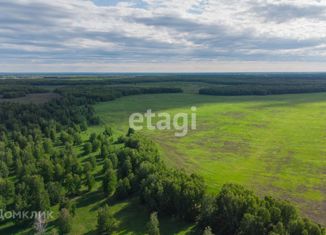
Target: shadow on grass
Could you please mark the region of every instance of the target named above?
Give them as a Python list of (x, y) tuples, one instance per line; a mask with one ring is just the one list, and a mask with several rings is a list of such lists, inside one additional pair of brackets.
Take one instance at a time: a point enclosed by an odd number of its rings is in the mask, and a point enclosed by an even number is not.
[(91, 230), (93, 231), (89, 231), (85, 233), (83, 234), (85, 235), (97, 235), (98, 234), (96, 230)]
[[(104, 194), (100, 191), (95, 191), (85, 194), (78, 199), (76, 203), (76, 207), (79, 208), (86, 207), (90, 205), (94, 204), (94, 206), (91, 210), (93, 211), (98, 209), (100, 207), (105, 204), (105, 200)], [(101, 203), (98, 203), (99, 202)]]
[(102, 172), (102, 169), (100, 170), (94, 174), (94, 177), (97, 182), (102, 181), (104, 176), (104, 172)]
[(29, 225), (17, 225), (13, 223), (10, 223), (10, 225), (0, 225), (0, 234), (7, 235), (15, 234), (28, 235), (32, 235), (33, 233), (30, 228), (31, 228), (32, 225), (28, 226)]
[[(0, 227), (0, 234), (3, 235), (10, 235), (14, 234), (25, 235), (34, 235), (35, 233), (33, 229), (33, 222), (31, 221), (32, 222), (28, 222), (20, 224), (11, 223), (5, 224), (1, 224)], [(50, 231), (55, 228), (56, 222), (57, 224), (56, 220), (48, 222), (46, 227), (47, 231)]]

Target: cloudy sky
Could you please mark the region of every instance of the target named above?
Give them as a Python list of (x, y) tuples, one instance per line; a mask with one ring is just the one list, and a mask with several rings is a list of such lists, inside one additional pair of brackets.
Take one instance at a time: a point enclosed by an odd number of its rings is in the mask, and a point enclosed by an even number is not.
[(326, 71), (326, 0), (132, 0), (128, 1), (106, 0), (0, 0), (0, 72), (173, 72), (272, 71)]

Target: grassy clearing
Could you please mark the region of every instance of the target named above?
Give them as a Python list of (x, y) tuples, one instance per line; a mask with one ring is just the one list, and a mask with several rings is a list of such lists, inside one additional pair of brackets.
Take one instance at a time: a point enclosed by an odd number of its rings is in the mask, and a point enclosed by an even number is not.
[(189, 132), (186, 137), (178, 138), (174, 136), (174, 131), (152, 131), (146, 130), (142, 132), (158, 143), (166, 162), (171, 166), (184, 168), (191, 172), (196, 172), (204, 176), (211, 192), (217, 192), (223, 183), (234, 182), (243, 184), (262, 195), (266, 194), (291, 200), (298, 206), (305, 215), (321, 223), (326, 225), (326, 147), (326, 94), (320, 93), (318, 94), (288, 95), (261, 97), (219, 97), (203, 96), (192, 94), (176, 94), (146, 95), (125, 97), (112, 102), (101, 103), (96, 106), (96, 110), (104, 122), (112, 126), (119, 133), (125, 133), (128, 127), (128, 116), (134, 112), (144, 112), (148, 109), (155, 111), (165, 111), (174, 114), (181, 112), (190, 112), (190, 106), (197, 106), (197, 130)]
[[(113, 234), (120, 235), (142, 235), (147, 233), (147, 225), (149, 218), (149, 213), (144, 207), (140, 205), (138, 199), (134, 198), (127, 201), (115, 202), (109, 203), (115, 218), (118, 220), (118, 226), (117, 231)], [(75, 216), (73, 219), (73, 226), (70, 234), (75, 235), (85, 234), (90, 235), (96, 235), (97, 233), (96, 229), (97, 221), (97, 210), (106, 203), (106, 200), (100, 191), (93, 191), (73, 200), (76, 202), (77, 207)], [(161, 217), (159, 217), (161, 234), (163, 235), (178, 234), (176, 235), (192, 234), (193, 227), (189, 224), (178, 220), (174, 218)], [(32, 225), (24, 228), (18, 226), (13, 223), (8, 223), (0, 227), (0, 234), (33, 235)], [(48, 223), (47, 229), (49, 234), (55, 230), (56, 220), (53, 220)], [(58, 211), (58, 206), (57, 206), (52, 209), (57, 217)]]
[[(138, 235), (146, 234), (146, 227), (149, 217), (149, 212), (139, 204), (138, 199), (135, 198), (130, 200), (111, 204), (111, 208), (115, 217), (118, 221), (118, 228), (116, 234), (122, 235), (127, 234), (140, 234)], [(71, 234), (97, 234), (96, 230), (97, 218), (97, 210), (106, 203), (100, 192), (93, 192), (85, 195), (77, 201), (77, 212), (73, 223), (74, 225)], [(162, 234), (185, 234), (190, 231), (192, 227), (187, 224), (170, 218), (160, 217), (160, 226)], [(98, 199), (102, 197), (102, 201)]]

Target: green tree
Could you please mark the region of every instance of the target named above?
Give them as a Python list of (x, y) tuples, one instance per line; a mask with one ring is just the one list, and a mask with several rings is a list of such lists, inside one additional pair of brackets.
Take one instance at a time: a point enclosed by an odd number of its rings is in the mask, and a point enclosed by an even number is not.
[(81, 132), (82, 131), (86, 131), (88, 126), (86, 121), (84, 118), (80, 125)]
[(103, 165), (102, 170), (103, 173), (107, 172), (109, 169), (113, 169), (113, 165), (110, 159), (106, 158), (104, 161)]
[(203, 235), (214, 235), (211, 228), (208, 226), (204, 229)]
[(113, 167), (115, 170), (118, 166), (119, 162), (117, 155), (114, 153), (109, 155), (109, 159), (111, 160)]
[(38, 168), (39, 169), (39, 173), (43, 178), (45, 182), (47, 182), (52, 181), (54, 176), (55, 170), (53, 165), (51, 161), (52, 160), (47, 159), (43, 159), (41, 160), (40, 160)]
[[(240, 225), (241, 221), (245, 214), (251, 211), (256, 211), (259, 203), (259, 198), (250, 191), (244, 188), (243, 186), (234, 184), (225, 184), (222, 188), (217, 198), (216, 199), (217, 217), (221, 218), (212, 228), (216, 231), (221, 231), (222, 234), (235, 234)], [(249, 230), (250, 230), (254, 227), (255, 219), (252, 214), (247, 214), (245, 221), (242, 226)]]
[(24, 197), (20, 194), (16, 194), (14, 200), (14, 209), (17, 211), (21, 211), (27, 208), (27, 202), (25, 197)]
[(113, 135), (113, 133), (112, 128), (111, 128), (107, 126), (105, 126), (105, 130), (104, 130), (103, 134), (109, 137)]
[(204, 228), (208, 226), (208, 225), (212, 225), (215, 221), (214, 214), (216, 209), (215, 206), (215, 197), (213, 197), (209, 195), (204, 197), (201, 203), (201, 209), (198, 218), (198, 223), (199, 227)]
[(151, 212), (150, 219), (147, 225), (148, 233), (150, 235), (160, 235), (159, 222), (157, 215), (157, 212), (153, 212), (152, 214)]
[(75, 216), (76, 208), (76, 204), (68, 198), (67, 197), (63, 197), (63, 199), (62, 197), (59, 203), (59, 210), (63, 209), (64, 208), (68, 210), (70, 214), (70, 215)]
[(97, 163), (96, 156), (91, 156), (89, 159), (90, 162), (94, 170), (95, 167), (96, 168)]
[(120, 173), (122, 177), (125, 177), (132, 173), (132, 164), (130, 158), (127, 158), (123, 163), (121, 168)]
[(3, 210), (3, 212), (6, 208), (6, 203), (4, 198), (0, 195), (0, 210)]
[(7, 178), (9, 174), (9, 170), (6, 163), (4, 161), (0, 161), (0, 177), (5, 178)]
[(50, 133), (50, 138), (54, 143), (56, 139), (56, 132), (55, 128), (51, 128)]
[(89, 142), (92, 143), (96, 140), (97, 137), (96, 133), (91, 133), (90, 137), (89, 138)]
[(266, 234), (265, 230), (264, 225), (260, 219), (260, 218), (256, 216), (249, 213), (245, 213), (241, 221), (240, 226), (238, 230), (238, 234), (248, 235), (265, 234)]
[(92, 151), (95, 152), (99, 150), (101, 143), (98, 139), (95, 139), (92, 143)]
[(65, 145), (66, 143), (73, 144), (73, 142), (74, 142), (72, 137), (67, 132), (63, 131), (62, 131), (60, 135), (60, 139), (62, 144)]
[(86, 142), (83, 147), (84, 151), (85, 156), (86, 155), (91, 153), (92, 151), (92, 144), (90, 142)]
[(96, 182), (95, 183), (95, 179), (93, 175), (89, 172), (86, 174), (86, 184), (88, 188), (88, 191), (91, 191), (93, 188)]
[(101, 148), (100, 154), (101, 158), (106, 158), (104, 157), (108, 156), (109, 152), (108, 147), (106, 145), (102, 145)]
[(42, 177), (37, 175), (38, 176), (33, 176), (28, 178), (27, 180), (28, 190), (29, 188), (28, 195), (29, 201), (31, 205), (31, 210), (38, 211), (45, 211), (50, 208), (50, 200), (49, 195), (45, 188), (44, 182)]
[(286, 235), (287, 233), (285, 228), (284, 227), (282, 222), (278, 222), (276, 225), (272, 226), (272, 230), (269, 235)]
[(47, 190), (49, 194), (50, 200), (52, 205), (54, 205), (61, 201), (64, 198), (65, 194), (64, 190), (60, 183), (58, 182), (49, 182), (47, 185)]
[(58, 219), (58, 225), (59, 229), (62, 234), (67, 234), (71, 231), (72, 227), (72, 218), (68, 209), (64, 208), (63, 207), (60, 211)]
[(91, 163), (89, 162), (91, 161), (87, 161), (87, 163), (86, 161), (83, 167), (83, 170), (86, 175), (87, 175), (87, 173), (92, 171), (93, 169), (93, 167)]
[(78, 132), (74, 132), (72, 136), (74, 144), (75, 145), (80, 145), (82, 143), (82, 139), (79, 133)]
[(70, 195), (77, 195), (79, 194), (82, 183), (80, 177), (78, 175), (69, 173), (67, 176), (65, 182), (66, 187), (67, 191)]
[(135, 130), (133, 128), (129, 128), (127, 134), (128, 138), (129, 137), (135, 133)]
[(53, 144), (51, 140), (52, 139), (47, 139), (43, 142), (43, 146), (45, 153), (52, 154), (53, 154), (54, 148), (53, 149)]
[(14, 161), (13, 153), (12, 153), (11, 149), (7, 149), (4, 153), (3, 159), (1, 160), (4, 160), (7, 165), (8, 167), (9, 165), (9, 167), (13, 165)]
[(123, 199), (127, 197), (131, 189), (131, 186), (128, 178), (127, 177), (122, 180), (122, 179), (119, 180), (117, 185), (116, 194), (115, 194), (118, 199)]
[(99, 210), (97, 219), (98, 221), (97, 226), (97, 230), (98, 234), (105, 235), (109, 235), (113, 234), (113, 233), (117, 227), (117, 222), (112, 213), (108, 205), (105, 205), (104, 207)]
[(116, 189), (117, 183), (117, 177), (116, 173), (113, 169), (109, 169), (105, 174), (103, 180), (103, 190), (104, 192), (108, 197), (113, 195)]
[(62, 182), (64, 178), (63, 177), (64, 173), (64, 169), (62, 165), (58, 163), (57, 163), (54, 168), (54, 174), (55, 180), (60, 182), (60, 181)]

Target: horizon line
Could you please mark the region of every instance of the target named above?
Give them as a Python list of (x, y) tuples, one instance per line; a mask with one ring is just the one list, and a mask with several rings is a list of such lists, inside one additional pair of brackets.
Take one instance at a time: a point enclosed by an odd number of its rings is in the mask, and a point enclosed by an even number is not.
[(304, 73), (308, 74), (317, 73), (326, 73), (326, 69), (325, 71), (263, 71), (244, 71), (234, 72), (230, 71), (208, 72), (186, 72), (188, 71), (180, 72), (172, 72), (168, 71), (160, 72), (161, 71), (153, 72), (124, 72), (118, 71), (120, 72), (71, 72), (67, 71), (63, 72), (26, 72), (22, 71), (16, 72), (0, 72), (0, 75), (13, 74), (267, 74), (265, 73), (272, 74), (280, 74), (284, 73), (288, 74), (299, 73)]

